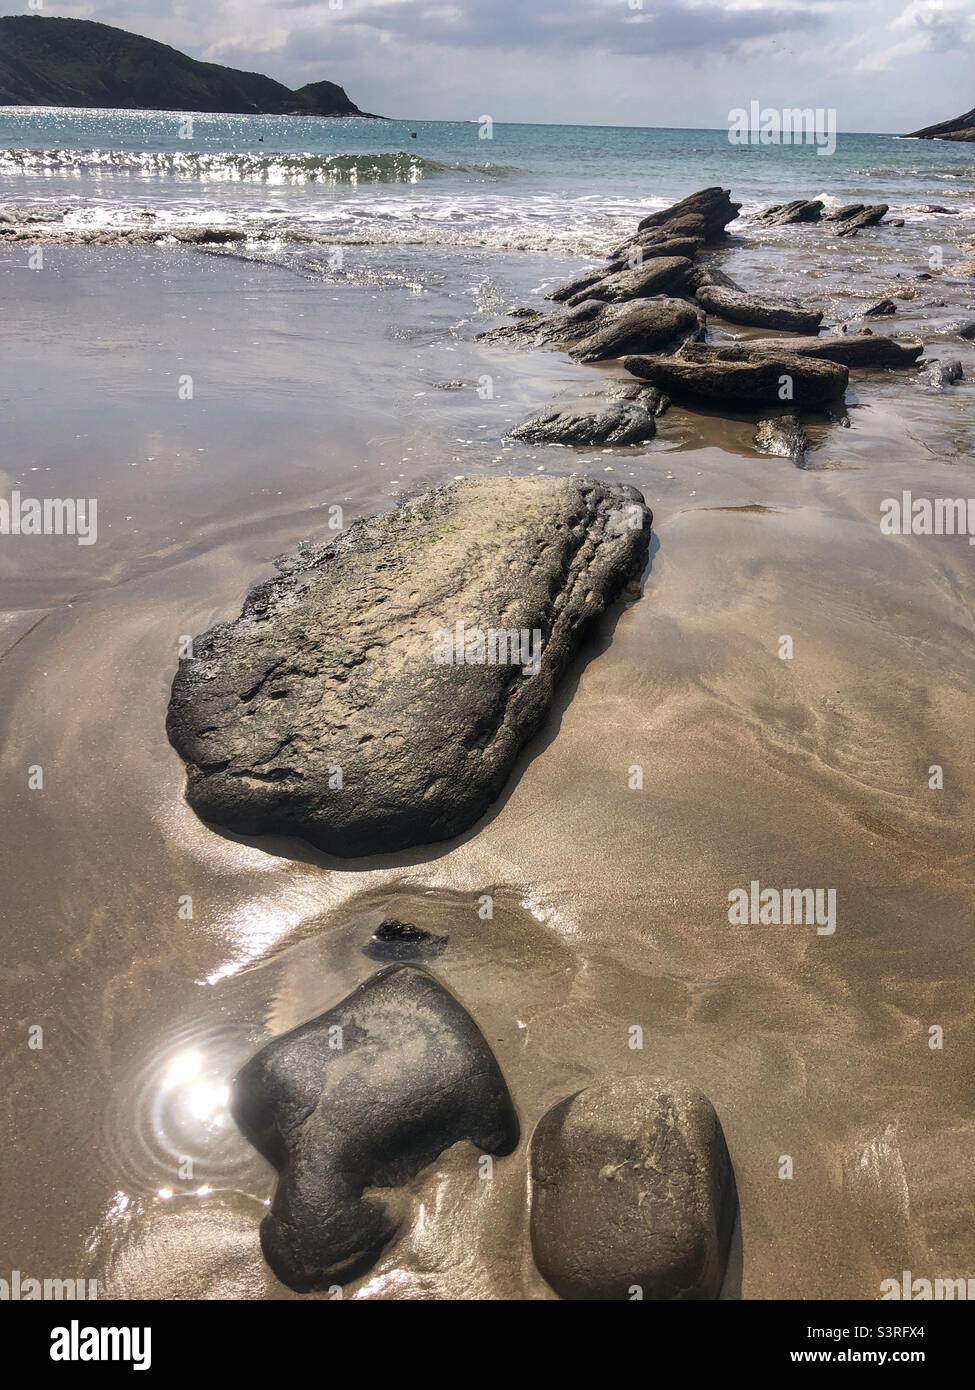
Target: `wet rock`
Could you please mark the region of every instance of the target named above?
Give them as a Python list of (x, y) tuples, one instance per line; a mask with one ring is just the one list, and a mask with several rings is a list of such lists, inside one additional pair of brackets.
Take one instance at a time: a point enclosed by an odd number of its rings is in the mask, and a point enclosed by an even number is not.
[(519, 318), (516, 322), (485, 331), (478, 335), (478, 340), (496, 343), (513, 343), (528, 347), (548, 347), (563, 349), (590, 335), (595, 331), (597, 320), (608, 308), (601, 300), (592, 299), (584, 301), (563, 312)]
[(696, 291), (696, 299), (709, 312), (720, 316), (728, 321), (745, 325), (763, 327), (809, 334), (817, 331), (823, 317), (823, 310), (803, 309), (796, 301), (775, 300), (767, 297), (762, 298), (714, 284), (701, 284)]
[(959, 336), (970, 341), (975, 339), (975, 322), (969, 322), (960, 326), (957, 331)]
[(961, 362), (957, 359), (935, 360), (925, 365), (919, 377), (927, 385), (941, 391), (963, 378), (963, 370)]
[(888, 316), (896, 314), (897, 310), (897, 304), (890, 299), (885, 299), (868, 308), (863, 311), (863, 317)]
[(724, 233), (727, 226), (737, 218), (741, 205), (731, 201), (729, 190), (714, 186), (697, 192), (667, 208), (647, 216), (638, 224), (638, 234), (655, 229), (672, 228), (676, 221), (686, 216), (700, 218), (706, 240), (716, 239)]
[(281, 574), (251, 590), (239, 619), (219, 624), (199, 639), (175, 676), (167, 723), (169, 738), (188, 766), (187, 798), (200, 817), (240, 834), (300, 836), (328, 853), (347, 856), (386, 853), (455, 836), (473, 824), (502, 790), (520, 749), (539, 728), (559, 681), (592, 622), (645, 565), (651, 515), (634, 488), (583, 479), (492, 477), (454, 482), (355, 524), (334, 542), (313, 544), (278, 564)]
[(637, 301), (625, 306), (607, 306), (602, 313), (591, 320), (592, 332), (569, 349), (571, 356), (584, 364), (623, 356), (628, 353), (651, 352), (704, 336), (705, 322), (703, 313), (685, 300), (661, 297)]
[(690, 344), (673, 357), (651, 356), (627, 357), (623, 366), (634, 375), (678, 396), (688, 396), (713, 401), (759, 404), (780, 404), (784, 401), (800, 406), (818, 405), (842, 396), (848, 383), (848, 369), (834, 362), (783, 350), (753, 351), (748, 347), (715, 347)]
[(749, 351), (777, 353), (785, 347), (789, 352), (835, 362), (851, 368), (881, 366), (908, 367), (914, 364), (924, 351), (924, 346), (919, 339), (899, 340), (864, 330), (860, 333), (791, 338), (786, 340), (773, 338), (751, 339), (745, 345)]
[(537, 1267), (561, 1298), (575, 1300), (630, 1300), (636, 1287), (645, 1300), (716, 1300), (722, 1286), (736, 1210), (734, 1178), (721, 1126), (707, 1097), (684, 1084), (641, 1078), (623, 1078), (591, 1086), (551, 1108), (538, 1125), (531, 1141), (531, 1242)]
[(837, 233), (840, 236), (856, 235), (859, 230), (867, 226), (879, 224), (889, 210), (889, 205), (881, 204), (862, 207), (851, 215), (837, 219), (839, 223)]
[(703, 242), (700, 238), (672, 237), (656, 242), (640, 243), (634, 242), (627, 249), (626, 254), (613, 257), (607, 265), (594, 268), (559, 287), (548, 296), (554, 302), (582, 301), (586, 291), (610, 275), (636, 269), (648, 260), (679, 257), (693, 259)]
[(798, 199), (784, 205), (776, 205), (767, 209), (760, 215), (760, 219), (772, 225), (789, 225), (802, 222), (818, 221), (822, 216), (824, 205), (821, 200), (810, 200)]
[(566, 303), (574, 305), (593, 299), (608, 302), (620, 302), (660, 295), (678, 294), (688, 287), (692, 261), (686, 257), (666, 257), (650, 259), (635, 268), (609, 274), (567, 298)]
[(786, 415), (760, 421), (755, 428), (754, 442), (757, 450), (766, 455), (788, 459), (796, 463), (800, 463), (808, 446), (808, 442), (796, 415)]
[(431, 933), (412, 924), (393, 919), (385, 919), (377, 928), (364, 948), (365, 953), (374, 959), (408, 961), (434, 959), (443, 953), (448, 943), (448, 936)]
[(638, 402), (618, 402), (598, 411), (590, 412), (569, 410), (548, 412), (532, 418), (511, 431), (510, 437), (531, 444), (558, 444), (580, 446), (615, 445), (635, 445), (652, 439), (656, 432), (654, 415)]
[(379, 972), (335, 1007), (267, 1044), (240, 1070), (233, 1084), (231, 1110), (242, 1132), (280, 1174), (271, 1208), (261, 1225), (261, 1244), (268, 1263), (280, 1280), (297, 1292), (339, 1284), (368, 1270), (398, 1228), (382, 1198), (366, 1189), (400, 1187), (452, 1146), (465, 1139), (494, 1156), (509, 1154), (518, 1144), (519, 1127), (508, 1089), (491, 1049), (469, 1014), (431, 975), (417, 967), (397, 965)]
[(861, 203), (853, 203), (855, 204), (844, 205), (839, 208), (825, 214), (825, 220), (836, 221), (846, 221), (857, 215), (865, 210), (865, 206)]

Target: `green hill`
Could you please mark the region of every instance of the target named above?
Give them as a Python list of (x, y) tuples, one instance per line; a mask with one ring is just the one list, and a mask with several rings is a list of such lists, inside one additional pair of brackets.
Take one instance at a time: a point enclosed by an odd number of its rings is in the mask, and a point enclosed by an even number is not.
[(265, 76), (195, 60), (166, 45), (98, 22), (24, 15), (0, 18), (0, 105), (59, 106), (193, 111), (197, 112), (363, 116), (341, 87), (325, 81), (309, 85), (296, 92)]

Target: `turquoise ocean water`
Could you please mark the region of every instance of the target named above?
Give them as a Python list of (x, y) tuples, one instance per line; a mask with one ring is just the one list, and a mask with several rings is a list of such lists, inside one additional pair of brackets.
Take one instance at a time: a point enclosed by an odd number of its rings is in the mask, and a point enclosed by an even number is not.
[(970, 146), (841, 133), (835, 155), (820, 155), (812, 145), (734, 145), (725, 131), (495, 124), (489, 139), (477, 122), (408, 122), (288, 117), (213, 116), (172, 113), (0, 108), (0, 203), (45, 203), (65, 208), (72, 224), (118, 226), (150, 216), (165, 225), (215, 221), (265, 235), (271, 230), (357, 244), (470, 245), (589, 254), (632, 225), (633, 217), (712, 182), (727, 185), (748, 212), (793, 197), (883, 201), (915, 227), (927, 222), (929, 203), (958, 210), (957, 230), (975, 231), (971, 192), (975, 178), (975, 149)]

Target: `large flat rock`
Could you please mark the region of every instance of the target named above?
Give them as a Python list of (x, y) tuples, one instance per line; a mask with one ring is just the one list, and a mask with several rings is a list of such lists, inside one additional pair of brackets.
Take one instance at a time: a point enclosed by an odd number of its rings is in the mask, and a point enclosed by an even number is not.
[(720, 1123), (707, 1097), (685, 1084), (637, 1077), (598, 1083), (554, 1106), (538, 1124), (531, 1143), (532, 1206), (531, 1235), (534, 1258), (541, 1273), (563, 1298), (581, 1300), (715, 1300), (722, 1286), (736, 1208), (734, 1179)]
[(396, 1232), (397, 1223), (376, 1190), (403, 1185), (449, 1147), (465, 1139), (493, 1155), (509, 1154), (519, 1142), (519, 1125), (504, 1078), (489, 1045), (464, 1007), (428, 973), (416, 966), (395, 965), (380, 971), (333, 1009), (267, 1044), (239, 1071), (232, 1088), (231, 1110), (241, 1130), (281, 1174), (271, 1208), (261, 1227), (261, 1243), (268, 1262), (282, 1281), (298, 1291), (338, 1284), (365, 1271)]
[(722, 347), (688, 344), (675, 356), (631, 356), (624, 360), (624, 368), (635, 376), (677, 396), (683, 395), (718, 402), (739, 402), (743, 404), (818, 405), (843, 396), (848, 382), (848, 369), (840, 364), (783, 350), (755, 351), (746, 346)]
[(921, 340), (898, 340), (888, 336), (869, 333), (799, 337), (784, 339), (766, 338), (749, 340), (746, 346), (752, 352), (763, 351), (775, 354), (783, 350), (838, 363), (850, 368), (877, 366), (909, 367), (914, 364), (925, 350)]
[(214, 627), (197, 641), (175, 676), (167, 724), (170, 740), (187, 764), (187, 799), (201, 817), (239, 833), (297, 835), (331, 854), (349, 856), (389, 852), (455, 836), (474, 823), (503, 788), (519, 751), (540, 725), (560, 679), (591, 623), (646, 563), (651, 517), (640, 494), (627, 486), (576, 479), (495, 477), (454, 482), (352, 526), (341, 538), (278, 563), (283, 573), (250, 592), (240, 618)]
[(808, 309), (796, 303), (767, 297), (760, 297), (716, 284), (701, 284), (696, 291), (696, 299), (708, 312), (721, 316), (729, 322), (808, 334), (817, 333), (823, 317), (822, 309)]

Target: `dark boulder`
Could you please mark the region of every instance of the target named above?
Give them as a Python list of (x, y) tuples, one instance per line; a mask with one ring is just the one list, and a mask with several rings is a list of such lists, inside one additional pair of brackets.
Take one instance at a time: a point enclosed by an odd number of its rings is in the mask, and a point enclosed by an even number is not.
[(722, 1129), (711, 1104), (703, 1094), (683, 1084), (633, 1077), (595, 1084), (551, 1108), (538, 1125), (531, 1140), (531, 1240), (536, 1266), (557, 1293), (569, 1300), (714, 1300), (721, 1290), (736, 1213), (734, 1177)]
[(635, 242), (622, 254), (613, 257), (607, 265), (594, 268), (560, 286), (547, 297), (556, 302), (578, 301), (581, 294), (609, 276), (629, 270), (639, 269), (646, 261), (668, 257), (683, 257), (692, 260), (703, 243), (700, 239), (684, 237), (673, 237), (646, 244)]
[(623, 485), (564, 478), (501, 477), (457, 481), (351, 526), (336, 542), (313, 544), (278, 565), (283, 573), (251, 590), (239, 619), (217, 625), (197, 641), (175, 677), (167, 722), (169, 738), (188, 766), (187, 799), (201, 817), (240, 834), (300, 836), (331, 854), (350, 856), (391, 852), (455, 836), (470, 827), (500, 793), (523, 746), (540, 727), (559, 681), (591, 624), (646, 563), (651, 517), (639, 493)]
[(960, 326), (957, 331), (959, 336), (970, 341), (975, 339), (975, 322), (969, 322)]
[(696, 291), (696, 299), (708, 312), (718, 315), (728, 321), (749, 326), (763, 327), (808, 334), (817, 332), (823, 317), (823, 311), (803, 308), (796, 301), (788, 302), (767, 297), (760, 298), (744, 292), (713, 284), (701, 284)]
[(731, 201), (729, 190), (714, 186), (694, 193), (667, 208), (649, 215), (638, 224), (638, 235), (649, 230), (673, 227), (676, 221), (686, 216), (699, 217), (702, 223), (706, 240), (712, 240), (723, 234), (727, 226), (737, 218), (741, 205)]
[(776, 351), (753, 351), (748, 347), (715, 347), (691, 344), (672, 357), (636, 356), (624, 359), (625, 369), (677, 397), (686, 396), (712, 401), (752, 404), (793, 404), (797, 406), (819, 405), (842, 396), (848, 383), (848, 369), (830, 361), (790, 352), (784, 348)]
[(280, 1174), (271, 1208), (261, 1225), (261, 1243), (267, 1261), (281, 1281), (299, 1292), (343, 1283), (367, 1270), (397, 1231), (397, 1224), (380, 1196), (365, 1190), (400, 1187), (453, 1145), (466, 1139), (491, 1155), (508, 1155), (519, 1142), (519, 1125), (504, 1078), (488, 1044), (465, 1008), (430, 975), (416, 967), (398, 965), (379, 972), (335, 1007), (267, 1044), (241, 1068), (232, 1086), (231, 1110), (242, 1132)]

